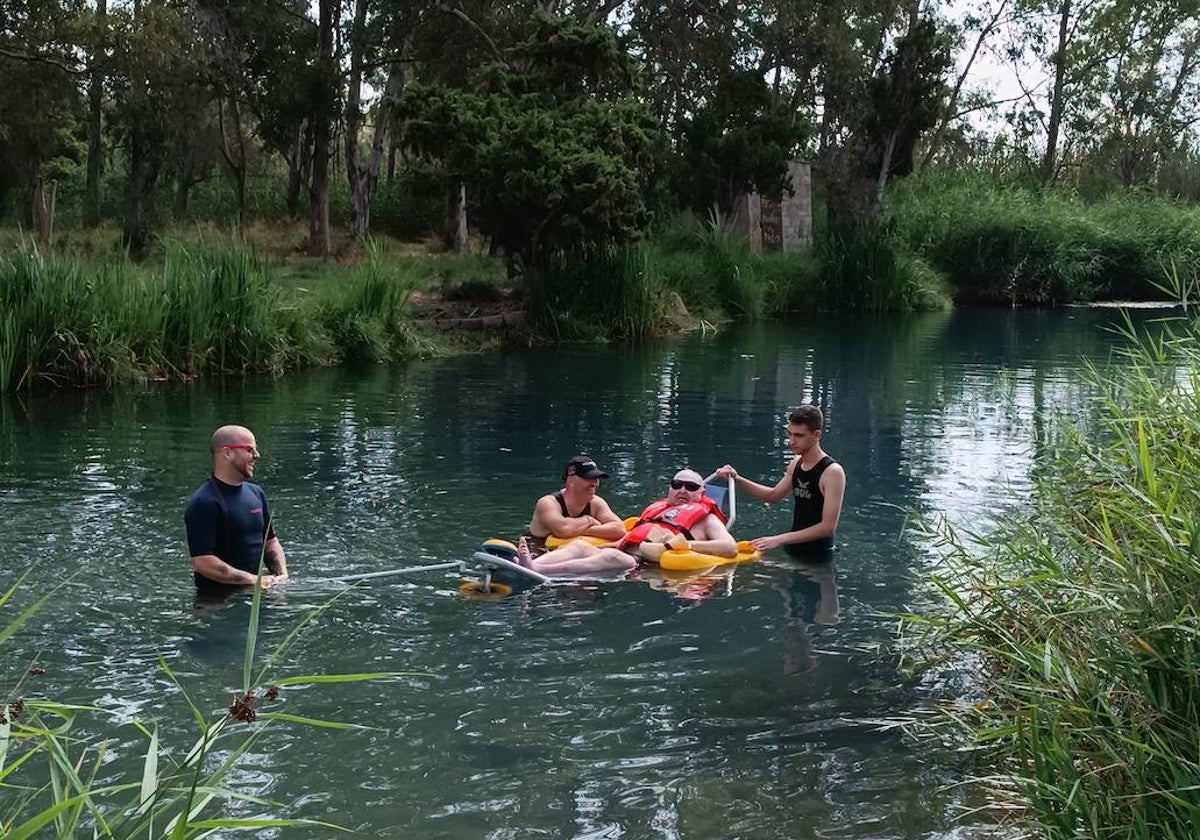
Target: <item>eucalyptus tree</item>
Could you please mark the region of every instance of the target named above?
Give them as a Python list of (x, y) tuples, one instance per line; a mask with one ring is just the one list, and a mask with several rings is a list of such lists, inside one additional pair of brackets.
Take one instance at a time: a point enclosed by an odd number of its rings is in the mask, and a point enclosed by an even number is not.
[(808, 43), (818, 57), (801, 65), (811, 73), (811, 108), (819, 115), (818, 164), (832, 226), (852, 225), (879, 218), (883, 193), (890, 178), (909, 174), (914, 166), (914, 155), (922, 134), (935, 125), (946, 89), (945, 78), (949, 63), (949, 42), (941, 26), (913, 0), (840, 0), (832, 3), (816, 2), (807, 7)]
[(186, 8), (164, 0), (133, 0), (127, 5), (109, 8), (108, 20), (113, 49), (113, 71), (108, 80), (113, 102), (112, 127), (124, 145), (126, 169), (126, 197), (122, 222), (122, 243), (135, 258), (143, 254), (151, 233), (151, 204), (158, 179), (182, 131), (187, 131), (191, 104), (207, 92), (203, 46), (198, 40)]
[(205, 3), (217, 5), (237, 42), (244, 65), (241, 71), (246, 106), (253, 115), (256, 137), (264, 150), (281, 156), (289, 169), (284, 202), (291, 219), (301, 216), (301, 192), (310, 179), (314, 133), (311, 103), (329, 96), (328, 86), (332, 81), (316, 73), (317, 23), (310, 17), (308, 0), (255, 0), (249, 3), (230, 0), (200, 0)]
[(88, 227), (98, 226), (100, 219), (100, 182), (103, 170), (104, 148), (102, 113), (107, 43), (107, 0), (96, 0), (88, 26), (83, 29), (88, 59), (87, 128), (88, 144), (84, 207), (84, 224)]
[(1021, 0), (1019, 7), (1024, 13), (1019, 25), (1011, 29), (1008, 50), (1024, 97), (1008, 115), (1015, 134), (1041, 146), (1039, 173), (1043, 184), (1054, 183), (1065, 166), (1078, 164), (1084, 155), (1097, 153), (1116, 161), (1118, 176), (1125, 183), (1146, 182), (1185, 131), (1196, 122), (1195, 97), (1200, 58), (1197, 0)]
[(1088, 107), (1088, 129), (1082, 151), (1110, 169), (1119, 183), (1125, 186), (1154, 183), (1165, 160), (1180, 146), (1200, 117), (1198, 74), (1200, 70), (1200, 4), (1193, 0), (1165, 2), (1115, 3), (1098, 22), (1097, 45), (1105, 59), (1101, 72), (1096, 74), (1101, 84), (1093, 107)]
[[(428, 16), (445, 13), (433, 10), (433, 4), (424, 0), (354, 0), (354, 10), (348, 34), (348, 75), (343, 124), (346, 174), (350, 190), (353, 234), (360, 239), (368, 234), (370, 221), (370, 203), (376, 191), (385, 150), (394, 131), (394, 106), (411, 78), (414, 39), (418, 30), (428, 23)], [(362, 88), (365, 81), (371, 81), (381, 92), (376, 103), (370, 142), (364, 149), (362, 144), (363, 112)]]
[(707, 4), (667, 0), (632, 4), (627, 21), (631, 47), (640, 60), (642, 73), (647, 82), (647, 100), (673, 144), (671, 190), (680, 204), (702, 212), (713, 208), (728, 214), (740, 194), (755, 190), (777, 194), (786, 188), (787, 164), (810, 134), (808, 115), (798, 110), (782, 85), (783, 73), (778, 50), (783, 33), (778, 12), (765, 2), (715, 2)]

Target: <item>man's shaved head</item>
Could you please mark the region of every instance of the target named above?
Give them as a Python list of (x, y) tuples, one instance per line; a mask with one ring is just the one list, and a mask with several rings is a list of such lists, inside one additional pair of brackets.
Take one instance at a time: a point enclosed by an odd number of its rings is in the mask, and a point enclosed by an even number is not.
[(224, 446), (250, 443), (254, 442), (254, 435), (248, 428), (237, 425), (225, 425), (220, 427), (213, 433), (210, 443), (210, 450), (215, 454)]
[(691, 481), (703, 485), (704, 483), (704, 478), (697, 472), (693, 470), (684, 468), (677, 472), (674, 477), (674, 480)]

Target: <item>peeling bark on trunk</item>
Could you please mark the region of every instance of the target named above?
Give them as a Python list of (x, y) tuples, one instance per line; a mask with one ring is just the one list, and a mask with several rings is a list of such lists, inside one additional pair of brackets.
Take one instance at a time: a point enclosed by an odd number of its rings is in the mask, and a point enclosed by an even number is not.
[[(389, 137), (395, 100), (403, 90), (406, 82), (404, 64), (395, 63), (390, 67), (385, 87), (378, 106), (369, 154), (364, 161), (358, 137), (361, 123), (362, 40), (369, 0), (356, 0), (350, 62), (349, 86), (345, 114), (345, 141), (346, 171), (352, 202), (352, 225), (354, 236), (361, 240), (368, 235), (370, 227), (370, 205), (378, 187), (379, 174)], [(402, 37), (397, 40), (403, 43), (407, 40)]]

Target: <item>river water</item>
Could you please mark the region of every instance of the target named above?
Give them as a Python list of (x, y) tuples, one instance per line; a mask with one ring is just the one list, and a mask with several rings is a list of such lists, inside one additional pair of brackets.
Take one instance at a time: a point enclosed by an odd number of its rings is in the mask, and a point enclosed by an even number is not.
[[(233, 774), (232, 785), (271, 804), (240, 803), (232, 813), (320, 819), (373, 836), (437, 838), (966, 838), (980, 833), (959, 811), (976, 803), (955, 783), (971, 764), (885, 725), (931, 705), (930, 689), (902, 678), (892, 649), (897, 613), (933, 604), (932, 553), (904, 525), (915, 514), (978, 528), (1006, 513), (1027, 490), (1036, 441), (1059, 413), (1083, 419), (1094, 409), (1082, 375), (1085, 360), (1113, 365), (1115, 310), (962, 310), (914, 318), (797, 322), (685, 336), (640, 347), (575, 347), (425, 361), (407, 365), (139, 388), (115, 393), (45, 393), (0, 399), (0, 588), (34, 566), (18, 604), (78, 571), (20, 634), (3, 644), (0, 689), (5, 695), (34, 660), (47, 673), (23, 682), (22, 694), (100, 707), (78, 734), (115, 739), (103, 780), (138, 781), (145, 740), (128, 721), (158, 722), (168, 763), (196, 736), (187, 704), (157, 665), (161, 653), (202, 710), (217, 713), (240, 687), (249, 598), (196, 603), (183, 533), (181, 507), (210, 470), (206, 439), (218, 424), (237, 421), (255, 429), (263, 455), (256, 478), (268, 492), (294, 580), (265, 599), (260, 652), (269, 653), (299, 621), (340, 591), (331, 576), (468, 558), (483, 538), (519, 534), (538, 495), (555, 490), (568, 457), (589, 452), (612, 476), (600, 490), (622, 517), (638, 512), (684, 464), (706, 473), (725, 462), (772, 483), (786, 464), (785, 414), (800, 401), (817, 401), (828, 413), (824, 448), (846, 466), (848, 490), (833, 569), (802, 569), (780, 554), (715, 577), (673, 581), (648, 573), (635, 580), (545, 586), (490, 603), (461, 597), (453, 571), (371, 581), (322, 612), (274, 671), (279, 675), (403, 671), (386, 682), (288, 687), (270, 709), (371, 727), (350, 732), (271, 724)], [(742, 538), (786, 530), (791, 511), (742, 498), (734, 531)], [(288, 828), (283, 837), (327, 837), (328, 829)]]

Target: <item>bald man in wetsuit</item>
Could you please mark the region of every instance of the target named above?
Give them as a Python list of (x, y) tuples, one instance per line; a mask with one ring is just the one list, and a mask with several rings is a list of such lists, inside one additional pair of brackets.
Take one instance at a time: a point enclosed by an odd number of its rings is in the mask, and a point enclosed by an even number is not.
[(213, 473), (195, 492), (189, 501), (184, 516), (196, 588), (210, 590), (252, 585), (256, 582), (261, 558), (265, 566), (261, 581), (265, 589), (288, 579), (286, 555), (275, 531), (265, 493), (259, 485), (250, 482), (260, 455), (254, 434), (246, 427), (226, 424), (215, 431), (209, 444), (213, 457)]

